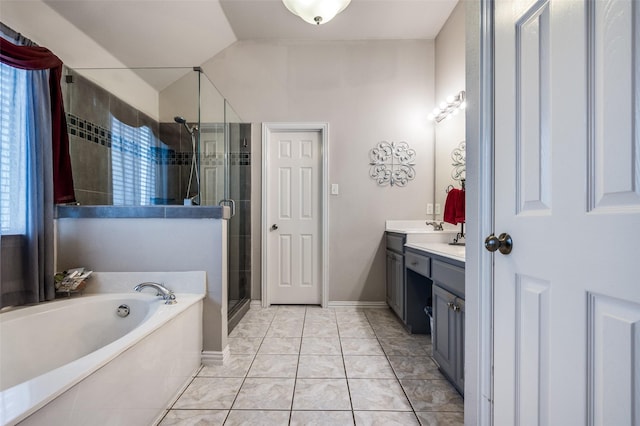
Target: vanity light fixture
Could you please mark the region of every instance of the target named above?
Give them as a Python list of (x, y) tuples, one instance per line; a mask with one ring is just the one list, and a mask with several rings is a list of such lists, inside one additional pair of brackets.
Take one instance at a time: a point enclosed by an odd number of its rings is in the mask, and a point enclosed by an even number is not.
[(466, 100), (465, 91), (461, 91), (455, 96), (451, 96), (447, 97), (446, 102), (441, 103), (438, 107), (434, 108), (433, 112), (427, 117), (431, 121), (435, 120), (438, 123), (446, 118), (450, 118), (454, 115), (458, 114), (460, 110), (464, 110), (466, 107)]
[(327, 23), (350, 4), (351, 0), (282, 0), (287, 9), (304, 20), (309, 23), (318, 25)]

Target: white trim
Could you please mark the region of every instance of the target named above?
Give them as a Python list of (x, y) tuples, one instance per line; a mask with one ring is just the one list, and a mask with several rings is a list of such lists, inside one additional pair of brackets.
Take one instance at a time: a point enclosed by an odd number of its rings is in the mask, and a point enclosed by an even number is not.
[(481, 0), (466, 3), (466, 93), (469, 107), (466, 111), (466, 128), (467, 144), (467, 199), (467, 241), (465, 270), (466, 274), (465, 329), (465, 424), (487, 426), (493, 424), (493, 256), (483, 248), (484, 238), (494, 231), (494, 147), (493, 142), (494, 100), (494, 47), (493, 43), (494, 25), (494, 0)]
[(332, 301), (328, 303), (328, 308), (347, 308), (351, 307), (360, 308), (388, 308), (388, 304), (383, 301)]
[(327, 307), (328, 303), (329, 256), (328, 252), (329, 244), (329, 220), (328, 216), (329, 192), (329, 127), (328, 123), (262, 123), (262, 218), (261, 222), (262, 226), (261, 287), (262, 307), (270, 307), (267, 278), (268, 277), (267, 264), (267, 215), (268, 210), (267, 206), (268, 172), (269, 167), (268, 154), (268, 145), (271, 133), (276, 132), (305, 131), (318, 131), (321, 135), (322, 170), (321, 181), (321, 209), (322, 221), (321, 225), (322, 245), (321, 273), (322, 277), (321, 290), (321, 302), (323, 307)]
[(202, 365), (211, 365), (209, 366), (221, 365), (229, 359), (230, 355), (230, 350), (228, 344), (223, 351), (202, 351), (201, 359)]

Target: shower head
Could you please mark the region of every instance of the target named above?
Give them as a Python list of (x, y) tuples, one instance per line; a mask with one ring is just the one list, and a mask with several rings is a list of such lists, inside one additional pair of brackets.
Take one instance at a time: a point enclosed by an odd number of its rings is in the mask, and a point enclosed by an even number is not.
[(175, 122), (184, 125), (190, 135), (193, 135), (193, 132), (199, 127), (195, 126), (194, 126), (190, 128), (187, 124), (187, 123), (186, 119), (181, 116), (175, 116), (174, 119)]

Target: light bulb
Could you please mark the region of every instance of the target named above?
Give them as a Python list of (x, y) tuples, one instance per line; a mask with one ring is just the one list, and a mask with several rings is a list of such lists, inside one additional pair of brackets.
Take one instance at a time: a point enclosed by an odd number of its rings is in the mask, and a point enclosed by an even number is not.
[(466, 102), (467, 101), (463, 101), (460, 105), (459, 108), (461, 109), (465, 109), (467, 105)]
[(450, 95), (446, 98), (446, 102), (448, 103), (452, 103), (455, 99), (454, 96)]
[(439, 105), (440, 109), (445, 110), (447, 106), (447, 104), (443, 102), (444, 103), (442, 103)]

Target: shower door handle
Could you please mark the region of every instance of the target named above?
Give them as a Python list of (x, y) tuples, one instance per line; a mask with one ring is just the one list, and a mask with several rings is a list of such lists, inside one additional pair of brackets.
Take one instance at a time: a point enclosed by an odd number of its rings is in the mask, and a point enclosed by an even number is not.
[(219, 206), (229, 206), (231, 211), (231, 213), (229, 219), (230, 219), (235, 216), (236, 211), (235, 202), (234, 200), (230, 199), (223, 199), (219, 201)]

